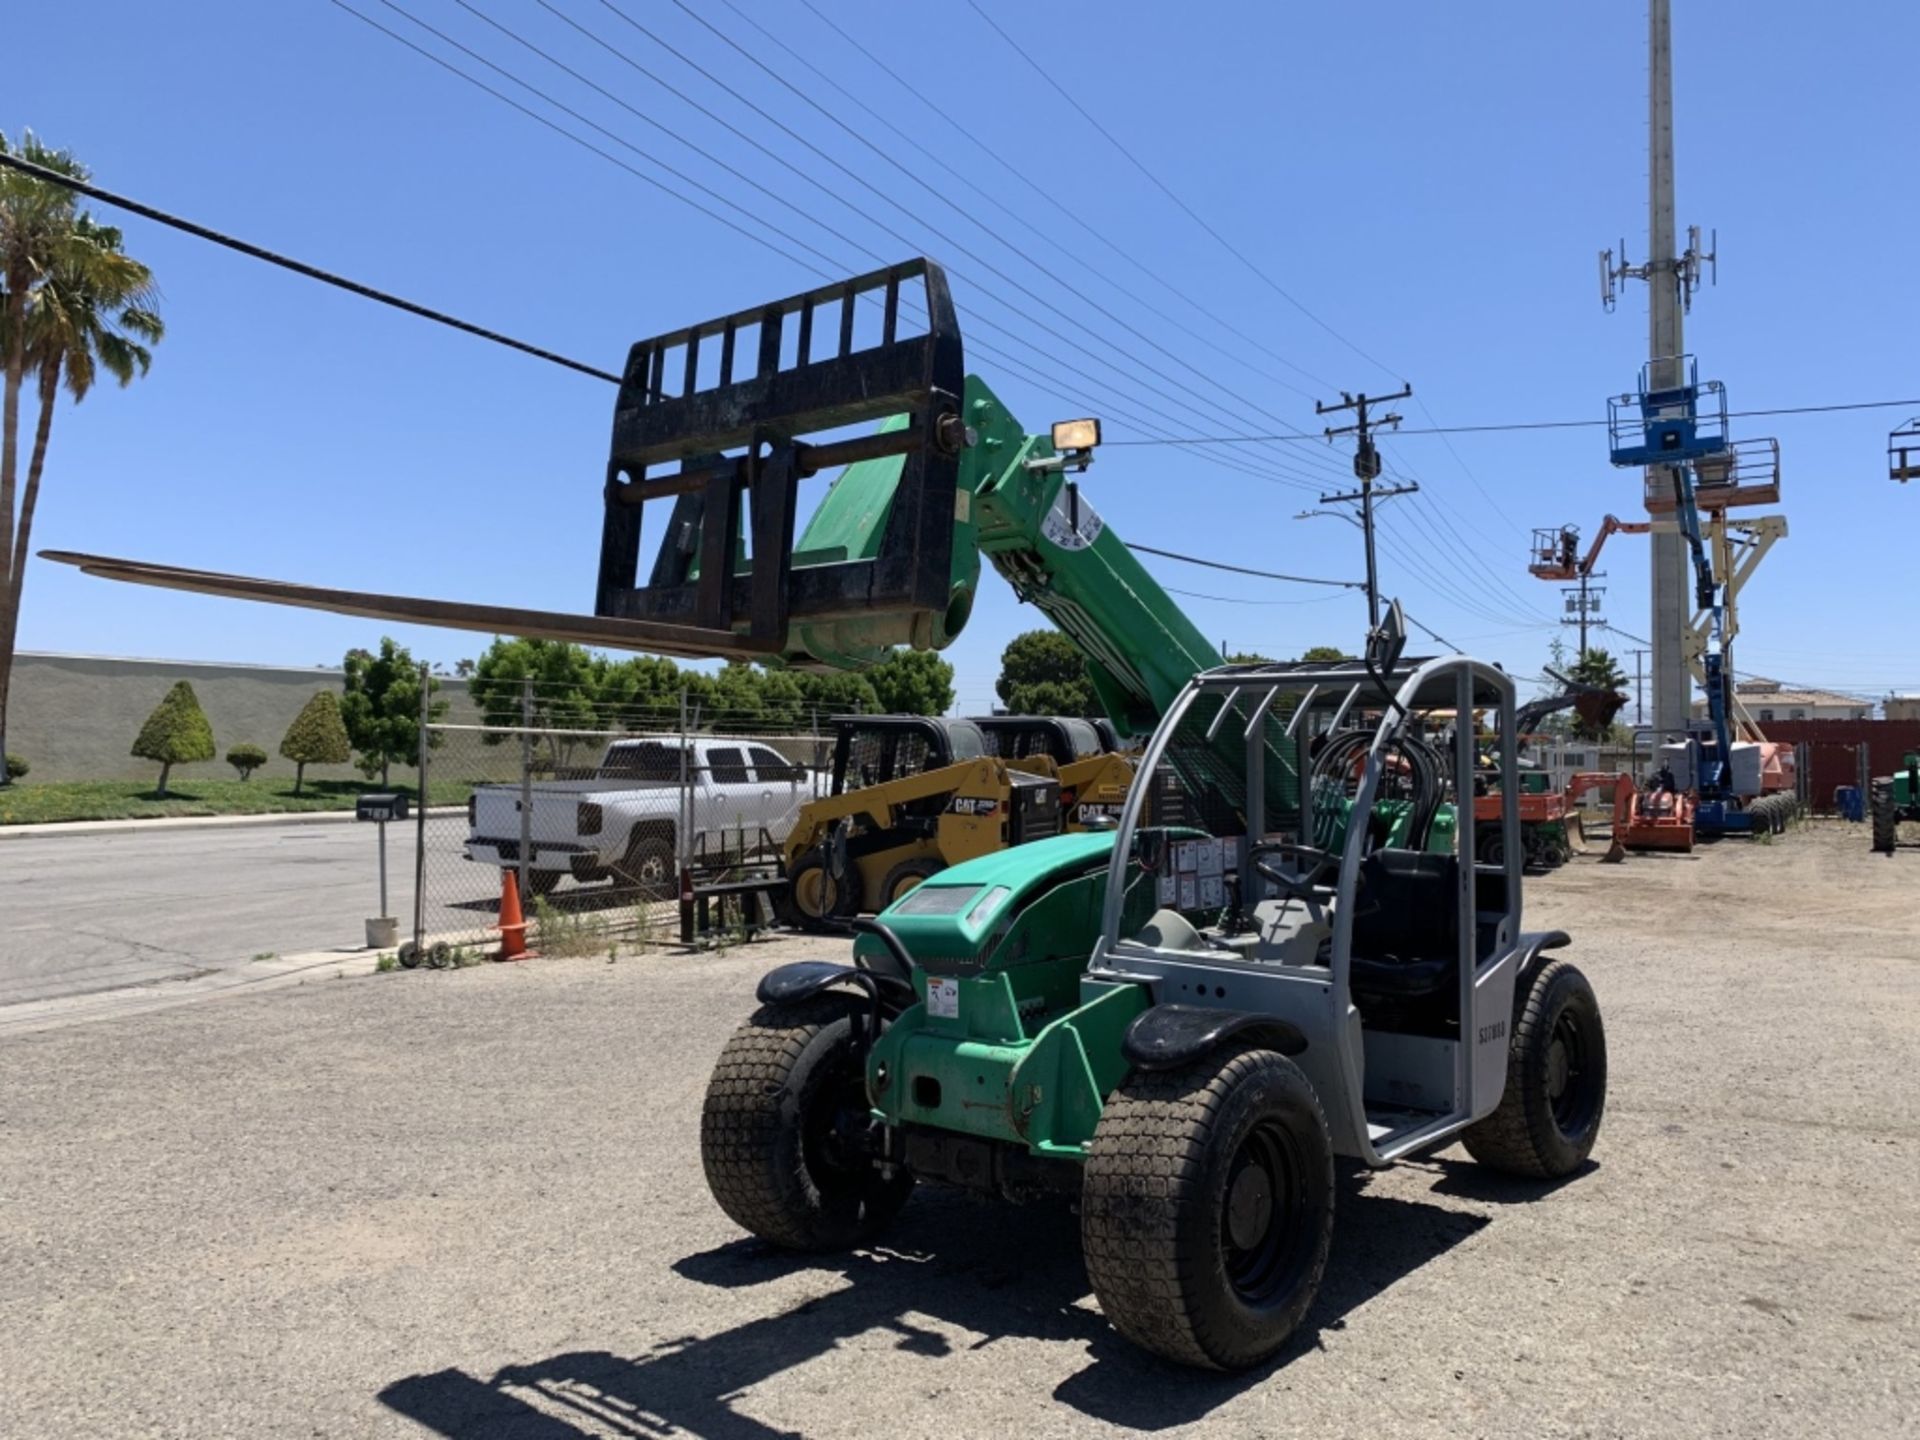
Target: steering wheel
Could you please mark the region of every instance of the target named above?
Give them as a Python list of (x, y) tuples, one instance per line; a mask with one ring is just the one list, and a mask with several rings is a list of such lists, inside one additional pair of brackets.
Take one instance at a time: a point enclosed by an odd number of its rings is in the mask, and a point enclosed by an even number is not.
[[(1338, 857), (1323, 849), (1289, 842), (1267, 841), (1251, 846), (1248, 853), (1253, 868), (1265, 879), (1276, 886), (1287, 896), (1309, 896), (1325, 871), (1338, 866)], [(1260, 857), (1269, 854), (1285, 855), (1310, 862), (1299, 876), (1290, 875), (1262, 862)]]

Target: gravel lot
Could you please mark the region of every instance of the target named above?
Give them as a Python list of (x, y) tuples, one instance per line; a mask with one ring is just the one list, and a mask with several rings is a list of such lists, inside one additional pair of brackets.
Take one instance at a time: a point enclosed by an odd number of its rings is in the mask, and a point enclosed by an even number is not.
[(1450, 1149), (1427, 1163), (1343, 1181), (1332, 1265), (1319, 1304), (1289, 1354), (1251, 1377), (1204, 1377), (1146, 1360), (1109, 1335), (1087, 1291), (1072, 1218), (1063, 1208), (1010, 1209), (922, 1190), (884, 1250), (803, 1264), (744, 1240), (708, 1201), (697, 1160), (697, 1117), (707, 1069), (767, 964), (802, 947), (767, 944), (714, 957), (584, 960), (334, 981), (18, 1038), (0, 1048), (0, 1418), (8, 1436), (644, 1436), (1188, 1434), (1708, 1436), (1913, 1434), (1920, 1411), (1920, 928), (1920, 856), (1871, 857), (1861, 828), (1820, 826), (1783, 839), (1604, 867), (1585, 860), (1529, 887), (1529, 925), (1568, 927), (1606, 1008), (1614, 1086), (1593, 1169), (1549, 1191), (1496, 1178)]

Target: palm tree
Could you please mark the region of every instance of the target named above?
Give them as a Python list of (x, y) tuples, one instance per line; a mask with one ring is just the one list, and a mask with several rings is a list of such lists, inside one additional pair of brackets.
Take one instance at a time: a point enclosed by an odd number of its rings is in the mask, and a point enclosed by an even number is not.
[[(86, 396), (102, 370), (124, 386), (147, 371), (152, 358), (149, 348), (165, 331), (157, 310), (158, 293), (148, 267), (124, 253), (120, 230), (97, 223), (76, 207), (71, 192), (13, 171), (0, 171), (0, 356), (4, 356), (4, 403), (0, 410), (0, 753), (4, 753), (5, 717), (25, 571), (53, 416), (62, 385), (76, 404)], [(39, 411), (23, 487), (20, 483), (18, 429), (21, 393), (29, 376), (36, 383)], [(16, 153), (34, 163), (84, 181), (88, 172), (67, 152), (49, 150), (28, 133)]]

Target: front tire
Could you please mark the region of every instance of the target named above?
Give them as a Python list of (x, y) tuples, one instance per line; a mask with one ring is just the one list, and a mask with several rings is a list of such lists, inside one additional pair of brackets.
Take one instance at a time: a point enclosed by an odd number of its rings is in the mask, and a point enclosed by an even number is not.
[(1218, 1051), (1176, 1071), (1131, 1074), (1102, 1111), (1086, 1163), (1082, 1199), (1082, 1236), (1089, 1278), (1107, 1319), (1129, 1340), (1174, 1362), (1216, 1369), (1242, 1369), (1268, 1359), (1284, 1345), (1315, 1299), (1330, 1249), (1334, 1207), (1333, 1154), (1324, 1114), (1308, 1079), (1293, 1063), (1270, 1050)]
[(834, 922), (859, 914), (861, 908), (860, 877), (858, 869), (849, 860), (842, 875), (832, 875), (820, 850), (814, 849), (804, 854), (788, 873), (787, 908), (796, 924), (809, 929), (830, 928)]
[(1598, 1133), (1605, 1106), (1607, 1073), (1606, 1043), (1597, 998), (1583, 973), (1567, 961), (1554, 961), (1521, 978), (1510, 1042), (1506, 1085), (1498, 1108), (1462, 1132), (1463, 1143), (1476, 1161), (1505, 1172), (1540, 1180), (1571, 1175), (1587, 1161)]
[(887, 1176), (857, 1144), (870, 1122), (864, 1075), (853, 1042), (854, 997), (829, 993), (795, 1004), (762, 1006), (726, 1043), (711, 1077), (701, 1117), (701, 1155), (709, 1189), (725, 1214), (757, 1237), (787, 1249), (819, 1252), (845, 1249), (871, 1240), (895, 1218), (915, 1183), (904, 1169)]

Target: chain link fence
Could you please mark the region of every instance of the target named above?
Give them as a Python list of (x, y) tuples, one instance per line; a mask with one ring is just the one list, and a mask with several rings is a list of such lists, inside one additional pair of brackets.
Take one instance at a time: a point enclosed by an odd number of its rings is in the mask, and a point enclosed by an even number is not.
[(500, 906), (510, 884), (523, 909), (528, 947), (548, 956), (608, 953), (716, 933), (738, 933), (773, 923), (782, 845), (802, 806), (825, 790), (833, 742), (824, 716), (779, 725), (760, 710), (732, 710), (682, 701), (624, 708), (611, 726), (583, 727), (552, 723), (559, 705), (528, 682), (521, 724), (429, 724), (421, 745), (435, 797), (463, 796), (463, 804), (433, 806), (414, 819), (415, 915), (402, 917), (403, 963), (451, 964), (500, 949)]

